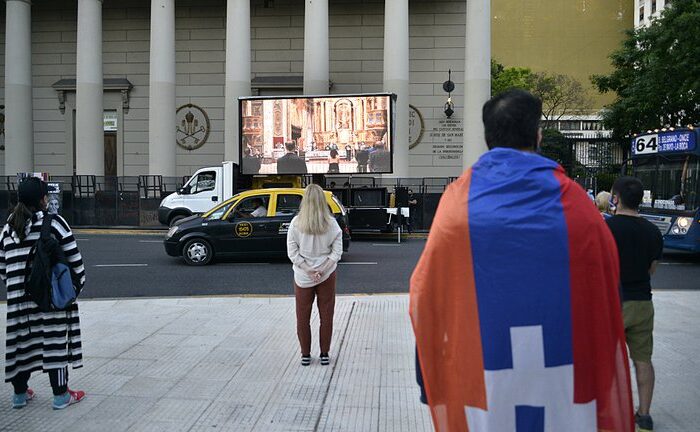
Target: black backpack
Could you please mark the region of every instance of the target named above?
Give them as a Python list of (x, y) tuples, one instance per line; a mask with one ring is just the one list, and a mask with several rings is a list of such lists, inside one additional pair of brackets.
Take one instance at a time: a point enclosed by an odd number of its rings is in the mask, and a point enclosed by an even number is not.
[[(51, 224), (53, 216), (47, 213), (43, 219), (40, 237), (30, 252), (27, 264), (27, 273), (25, 277), (25, 292), (32, 301), (36, 303), (38, 307), (42, 312), (46, 312), (67, 309), (71, 304), (67, 305), (63, 308), (59, 308), (55, 306), (52, 300), (52, 279), (54, 266), (60, 263), (65, 265), (69, 268), (70, 266), (65, 257), (58, 241), (51, 233)], [(74, 287), (80, 286), (76, 282), (73, 272), (70, 272)]]

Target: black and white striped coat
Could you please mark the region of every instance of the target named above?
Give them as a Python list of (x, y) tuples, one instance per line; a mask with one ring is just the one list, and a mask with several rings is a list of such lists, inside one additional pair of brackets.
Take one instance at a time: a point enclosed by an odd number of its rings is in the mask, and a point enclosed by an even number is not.
[[(67, 311), (49, 312), (41, 312), (35, 303), (30, 300), (25, 293), (24, 282), (27, 271), (26, 266), (30, 252), (40, 235), (43, 218), (43, 212), (36, 212), (26, 226), (27, 237), (21, 242), (16, 232), (6, 223), (0, 237), (0, 278), (5, 282), (7, 289), (7, 323), (5, 381), (10, 382), (17, 373), (63, 368), (69, 365), (76, 369), (82, 366), (82, 354), (78, 304), (73, 304)], [(70, 228), (61, 216), (53, 216), (51, 232), (59, 242), (70, 264), (71, 269), (80, 279), (82, 289), (85, 279), (85, 272), (81, 256)]]

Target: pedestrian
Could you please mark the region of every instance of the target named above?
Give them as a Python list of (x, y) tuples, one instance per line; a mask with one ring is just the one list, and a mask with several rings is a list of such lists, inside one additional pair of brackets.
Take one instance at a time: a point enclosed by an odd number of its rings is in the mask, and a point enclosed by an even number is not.
[[(25, 291), (25, 279), (32, 249), (39, 239), (48, 202), (48, 185), (37, 178), (28, 178), (18, 186), (18, 202), (3, 229), (0, 240), (0, 278), (5, 282), (7, 289), (7, 315), (5, 381), (12, 383), (14, 389), (13, 408), (23, 408), (36, 394), (27, 386), (31, 373), (35, 371), (47, 372), (53, 391), (53, 409), (63, 409), (85, 398), (85, 392), (69, 390), (68, 385), (68, 367), (82, 368), (82, 354), (78, 307), (74, 302), (67, 310), (42, 312)], [(58, 241), (74, 275), (74, 280), (79, 280), (79, 290), (84, 285), (85, 273), (81, 255), (69, 226), (60, 215), (53, 215), (51, 222), (51, 233)]]
[(629, 349), (629, 355), (634, 365), (637, 383), (639, 406), (635, 416), (636, 423), (640, 431), (653, 431), (653, 422), (650, 412), (655, 379), (655, 372), (652, 361), (653, 343), (654, 311), (652, 300), (650, 277), (655, 271), (657, 263), (661, 257), (663, 249), (663, 238), (658, 228), (653, 224), (639, 215), (639, 206), (642, 201), (644, 189), (641, 181), (633, 177), (621, 177), (613, 185), (613, 202), (616, 206), (616, 214), (606, 221), (616, 241), (619, 255), (624, 324), (627, 345)]
[(329, 354), (333, 328), (333, 320), (335, 301), (336, 271), (337, 264), (342, 255), (342, 233), (340, 227), (331, 214), (323, 191), (318, 185), (312, 184), (306, 188), (298, 215), (291, 220), (287, 236), (287, 248), (288, 256), (293, 263), (297, 324), (297, 333), (301, 349), (301, 365), (308, 366), (311, 362), (311, 337), (310, 320), (314, 299), (316, 298), (320, 321), (319, 341), (320, 345), (320, 361), (322, 365), (328, 365), (330, 361)]
[(606, 191), (601, 191), (596, 195), (595, 200), (596, 205), (602, 217), (606, 219), (612, 216), (612, 212), (610, 202), (611, 198), (611, 194)]
[(496, 95), (482, 107), (486, 143), (490, 150), (444, 191), (424, 250), (411, 279), (409, 308), (417, 344), (419, 372), (437, 432), (556, 431), (633, 431), (632, 403), (628, 365), (624, 348), (624, 333), (616, 280), (619, 271), (614, 239), (582, 188), (568, 177), (559, 164), (536, 153), (542, 138), (540, 123), (543, 103), (525, 90), (513, 90)]

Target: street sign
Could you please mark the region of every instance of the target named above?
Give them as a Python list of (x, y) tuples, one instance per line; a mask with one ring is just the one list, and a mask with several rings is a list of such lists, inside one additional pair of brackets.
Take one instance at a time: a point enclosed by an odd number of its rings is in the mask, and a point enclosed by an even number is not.
[(661, 153), (667, 154), (670, 153), (679, 153), (693, 151), (697, 148), (696, 132), (693, 130), (684, 130), (680, 131), (662, 132), (643, 135), (636, 137), (632, 140), (632, 155), (637, 156)]

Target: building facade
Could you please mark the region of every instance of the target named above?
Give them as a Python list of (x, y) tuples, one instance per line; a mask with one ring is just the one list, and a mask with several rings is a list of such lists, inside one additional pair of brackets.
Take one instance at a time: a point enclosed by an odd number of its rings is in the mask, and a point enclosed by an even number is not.
[(634, 20), (635, 28), (643, 26), (649, 26), (654, 19), (660, 16), (662, 10), (670, 4), (672, 0), (635, 0), (635, 13)]
[[(16, 171), (40, 171), (58, 175), (85, 174), (129, 176), (147, 174), (186, 176), (201, 167), (238, 159), (238, 124), (237, 97), (251, 95), (345, 94), (390, 91), (400, 95), (394, 156), (396, 176), (443, 177), (457, 175), (484, 150), (480, 120), (481, 105), (488, 96), (492, 36), (494, 57), (508, 66), (531, 66), (538, 63), (536, 54), (526, 61), (516, 55), (518, 44), (532, 43), (525, 36), (548, 23), (538, 23), (535, 10), (516, 17), (508, 0), (332, 0), (320, 1), (284, 0), (7, 0), (0, 30), (2, 87), (0, 93), (5, 116), (0, 173), (13, 176)], [(582, 7), (599, 16), (608, 34), (621, 35), (591, 54), (592, 73), (606, 72), (607, 56), (622, 37), (622, 29), (632, 27), (631, 1), (585, 0)], [(586, 45), (585, 35), (557, 25), (558, 32), (547, 37), (569, 39), (573, 48)], [(505, 38), (496, 35), (499, 22), (524, 20), (528, 24)], [(444, 113), (448, 95), (443, 89), (449, 70), (456, 87), (451, 96), (455, 113), (449, 119)], [(546, 69), (555, 69), (559, 42), (547, 56)], [(189, 128), (196, 120), (198, 133)]]

